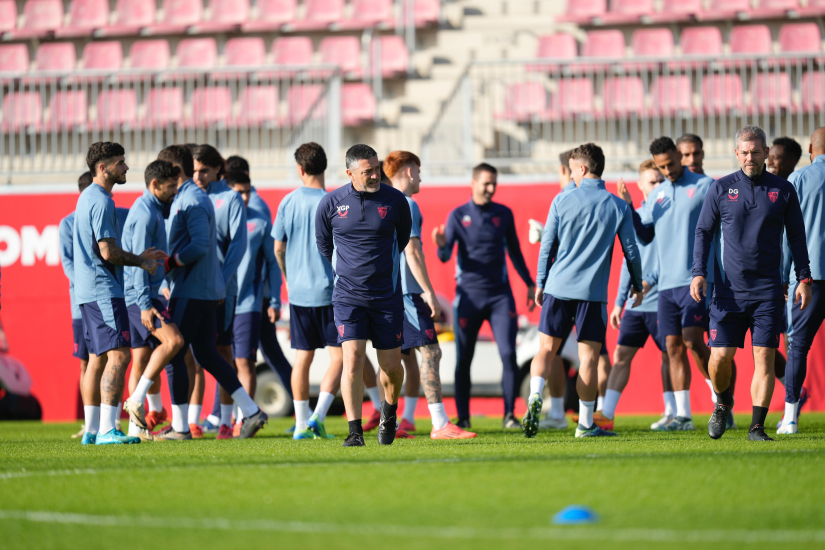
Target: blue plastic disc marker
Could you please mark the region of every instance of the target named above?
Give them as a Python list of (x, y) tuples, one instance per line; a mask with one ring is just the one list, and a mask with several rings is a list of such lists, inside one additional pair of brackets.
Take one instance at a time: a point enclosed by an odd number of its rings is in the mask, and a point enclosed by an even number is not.
[(594, 523), (599, 520), (599, 516), (591, 509), (585, 506), (575, 505), (571, 505), (566, 507), (553, 516), (553, 523), (559, 525), (577, 525)]

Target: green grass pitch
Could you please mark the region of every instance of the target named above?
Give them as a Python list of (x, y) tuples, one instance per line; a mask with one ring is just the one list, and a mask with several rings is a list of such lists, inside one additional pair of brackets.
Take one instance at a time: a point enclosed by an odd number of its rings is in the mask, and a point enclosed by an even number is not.
[[(129, 446), (83, 447), (69, 436), (79, 424), (0, 423), (0, 545), (3, 549), (98, 548), (250, 549), (257, 548), (433, 549), (536, 548), (623, 548), (825, 548), (825, 414), (803, 414), (801, 435), (779, 436), (773, 444), (746, 441), (747, 414), (739, 414), (740, 428), (713, 442), (705, 432), (706, 416), (696, 415), (696, 433), (653, 433), (647, 429), (653, 417), (618, 417), (618, 438), (576, 440), (571, 432), (543, 432), (529, 441), (518, 432), (502, 431), (499, 419), (474, 418), (478, 440), (433, 441), (428, 438), (429, 421), (418, 419), (419, 437), (380, 448), (373, 432), (366, 435), (367, 448), (341, 449), (346, 423), (341, 417), (328, 419), (328, 429), (340, 437), (329, 441), (293, 441), (284, 432), (292, 419), (272, 420), (254, 440), (151, 443)], [(556, 512), (570, 504), (590, 505), (601, 517), (598, 523), (585, 526), (554, 526), (551, 519)], [(779, 418), (773, 413), (768, 419), (773, 426)]]

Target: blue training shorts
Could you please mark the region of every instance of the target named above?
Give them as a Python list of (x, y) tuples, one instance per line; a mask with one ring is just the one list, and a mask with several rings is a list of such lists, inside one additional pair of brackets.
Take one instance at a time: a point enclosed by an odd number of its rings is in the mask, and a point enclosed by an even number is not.
[(665, 348), (664, 342), (660, 340), (659, 336), (658, 317), (656, 312), (637, 312), (626, 309), (622, 317), (620, 328), (619, 330), (618, 345), (637, 348), (643, 348), (649, 336), (651, 337), (659, 350), (664, 352)]
[(659, 332), (663, 340), (666, 336), (675, 335), (682, 336), (682, 328), (700, 327), (704, 330), (707, 326), (707, 301), (696, 302), (691, 296), (689, 286), (675, 288), (659, 291), (658, 309)]
[(409, 355), (411, 349), (434, 344), (438, 344), (438, 340), (432, 315), (432, 311), (422, 298), (420, 294), (404, 294), (404, 310), (405, 314), (404, 323), (404, 343), (402, 346), (402, 353)]
[(112, 298), (107, 300), (101, 300), (80, 305), (84, 333), (89, 353), (99, 355), (114, 349), (130, 347), (131, 338), (128, 313), (124, 298)]
[(607, 325), (606, 303), (578, 300), (563, 300), (545, 293), (540, 317), (539, 332), (551, 336), (566, 339), (575, 325), (577, 333), (577, 341), (581, 342), (585, 340), (604, 343)]
[(76, 358), (83, 360), (88, 360), (89, 356), (82, 319), (72, 319), (73, 343), (73, 351), (72, 355)]
[(244, 358), (254, 362), (257, 357), (258, 344), (260, 335), (262, 314), (259, 310), (258, 312), (253, 312), (236, 314), (234, 318), (233, 329), (233, 336), (232, 345), (234, 358)]
[(382, 308), (333, 303), (335, 325), (338, 332), (338, 342), (342, 343), (349, 340), (371, 340), (375, 349), (385, 350), (394, 349), (402, 346), (404, 342), (404, 308)]
[(784, 300), (739, 300), (720, 298), (714, 298), (711, 303), (710, 314), (709, 347), (731, 347), (744, 348), (745, 336), (749, 329), (752, 334), (752, 345), (759, 347), (778, 348), (781, 334), (785, 328), (783, 324), (783, 310), (785, 306)]
[[(141, 322), (141, 308), (136, 304), (132, 304), (127, 307), (131, 333), (131, 349), (137, 349), (148, 345), (153, 348), (160, 343)], [(165, 306), (165, 302), (158, 299), (151, 299), (152, 305), (163, 317), (163, 323), (171, 323), (171, 317)], [(156, 329), (161, 328), (161, 320), (156, 317), (154, 319), (154, 326)]]
[(220, 346), (228, 346), (232, 344), (233, 340), (233, 328), (237, 298), (236, 296), (227, 296), (222, 304), (218, 305), (215, 310), (216, 316), (216, 321), (218, 330), (216, 344)]
[(321, 349), (327, 346), (340, 347), (333, 309), (332, 305), (315, 307), (301, 306), (290, 304), (290, 334), (291, 348), (299, 350), (310, 350)]

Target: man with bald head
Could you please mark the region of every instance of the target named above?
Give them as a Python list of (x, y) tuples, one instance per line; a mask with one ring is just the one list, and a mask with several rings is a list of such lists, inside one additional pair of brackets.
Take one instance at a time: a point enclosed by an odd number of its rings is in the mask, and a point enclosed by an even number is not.
[[(810, 275), (813, 280), (811, 287), (812, 294), (810, 306), (803, 310), (793, 306), (791, 299), (787, 302), (788, 320), (787, 334), (788, 344), (788, 357), (785, 374), (785, 415), (776, 433), (783, 434), (794, 434), (798, 432), (797, 418), (801, 402), (802, 385), (807, 372), (807, 356), (814, 338), (825, 317), (825, 301), (822, 297), (825, 275), (825, 251), (823, 245), (823, 221), (821, 205), (825, 199), (825, 127), (820, 127), (813, 133), (809, 147), (811, 164), (791, 174), (789, 180), (798, 196), (806, 230), (807, 250), (810, 260)], [(787, 280), (792, 265), (796, 269), (799, 261), (785, 237), (782, 257), (787, 259), (783, 266), (783, 274)], [(802, 285), (792, 281), (788, 289), (789, 297)]]

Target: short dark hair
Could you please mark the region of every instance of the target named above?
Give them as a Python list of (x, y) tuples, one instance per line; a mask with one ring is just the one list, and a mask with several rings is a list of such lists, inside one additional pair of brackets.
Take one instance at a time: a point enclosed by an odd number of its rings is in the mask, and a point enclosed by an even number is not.
[(312, 176), (323, 174), (327, 168), (327, 158), (324, 149), (317, 143), (313, 142), (309, 142), (303, 144), (296, 149), (294, 155), (297, 164), (301, 166), (305, 173)]
[(249, 173), (250, 169), (248, 161), (242, 157), (236, 155), (232, 155), (225, 160), (227, 172), (244, 172)]
[(677, 150), (676, 146), (670, 137), (664, 136), (656, 139), (651, 142), (649, 150), (652, 156), (669, 153), (671, 151)]
[(91, 172), (87, 171), (82, 174), (78, 179), (78, 188), (81, 193), (88, 187), (93, 183), (93, 177)]
[(559, 155), (559, 161), (562, 166), (566, 167), (569, 172), (570, 168), (569, 161), (573, 150), (569, 150), (564, 152)]
[(703, 150), (703, 141), (698, 135), (690, 133), (686, 133), (681, 136), (676, 142), (677, 146), (683, 143), (692, 143), (699, 146)]
[(346, 154), (345, 161), (347, 169), (351, 169), (361, 160), (366, 160), (378, 156), (376, 151), (371, 147), (365, 144), (356, 144), (349, 148)]
[(482, 172), (488, 172), (495, 175), (498, 173), (498, 170), (493, 166), (487, 163), (481, 163), (473, 168), (472, 175), (473, 180), (476, 180)]
[(153, 180), (156, 180), (163, 182), (172, 179), (177, 180), (179, 173), (179, 168), (166, 160), (155, 160), (146, 167), (144, 174), (144, 178), (147, 189)]
[(163, 160), (182, 166), (184, 177), (192, 178), (194, 174), (193, 158), (190, 149), (185, 145), (172, 145), (162, 149), (158, 155), (158, 160)]
[(603, 173), (605, 165), (605, 157), (601, 148), (595, 144), (591, 143), (586, 143), (578, 147), (571, 152), (570, 160), (580, 160), (584, 166), (586, 166), (589, 172), (600, 177)]
[(212, 168), (218, 168), (218, 178), (224, 175), (226, 171), (225, 161), (216, 148), (208, 144), (202, 144), (193, 151), (193, 159), (203, 164)]
[(184, 146), (189, 149), (192, 154), (194, 154), (194, 152), (199, 146), (198, 144), (192, 143), (188, 143), (184, 144)]
[(794, 166), (798, 163), (802, 155), (802, 149), (800, 143), (789, 137), (780, 137), (773, 140), (773, 145), (778, 145), (783, 147), (784, 153), (789, 159), (793, 161)]
[(237, 184), (251, 184), (251, 180), (248, 174), (242, 171), (230, 171), (226, 177), (226, 182), (227, 186), (231, 187)]
[(96, 142), (89, 147), (86, 158), (86, 163), (90, 171), (93, 176), (97, 175), (96, 170), (98, 163), (103, 162), (106, 164), (112, 159), (116, 157), (125, 155), (125, 150), (120, 144), (112, 142)]

